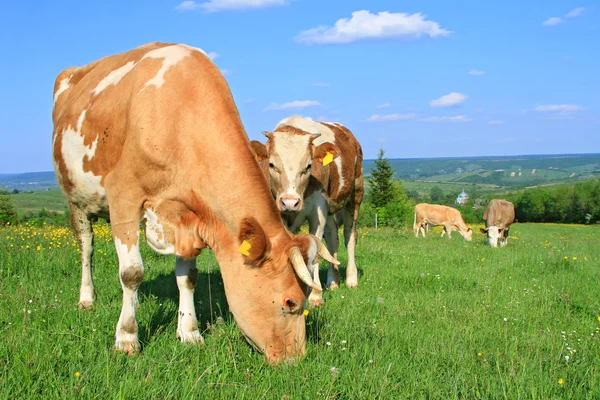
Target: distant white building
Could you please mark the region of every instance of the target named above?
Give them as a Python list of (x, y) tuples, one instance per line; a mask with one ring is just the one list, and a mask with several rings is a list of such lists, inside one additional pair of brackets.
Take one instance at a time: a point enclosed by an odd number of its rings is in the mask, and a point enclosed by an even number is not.
[(458, 196), (456, 200), (456, 203), (460, 205), (466, 204), (468, 202), (469, 198), (469, 197), (463, 189), (461, 193)]

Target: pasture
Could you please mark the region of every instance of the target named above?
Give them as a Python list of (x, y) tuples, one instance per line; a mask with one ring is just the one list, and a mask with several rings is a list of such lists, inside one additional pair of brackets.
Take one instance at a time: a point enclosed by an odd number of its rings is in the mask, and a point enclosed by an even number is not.
[[(208, 398), (289, 399), (419, 398), (600, 399), (600, 260), (600, 227), (541, 224), (514, 224), (511, 230), (508, 248), (490, 249), (477, 229), (473, 242), (466, 242), (457, 234), (450, 240), (432, 235), (417, 239), (409, 231), (360, 229), (357, 253), (359, 288), (324, 292), (325, 307), (310, 310), (307, 320), (307, 354), (300, 363), (272, 368), (246, 344), (229, 313), (218, 268), (211, 252), (206, 250), (198, 260), (199, 278), (196, 294), (196, 308), (205, 340), (204, 346), (183, 345), (175, 339), (178, 300), (173, 257), (156, 255), (144, 244), (145, 278), (140, 289), (138, 319), (142, 353), (134, 358), (111, 351), (121, 304), (121, 290), (117, 275), (116, 256), (108, 225), (97, 223), (94, 279), (98, 297), (93, 309), (82, 311), (77, 308), (81, 266), (74, 237), (67, 228), (23, 226), (0, 228), (0, 398), (128, 398)], [(321, 266), (322, 282), (326, 279), (325, 265)], [(345, 266), (345, 248), (339, 258)]]

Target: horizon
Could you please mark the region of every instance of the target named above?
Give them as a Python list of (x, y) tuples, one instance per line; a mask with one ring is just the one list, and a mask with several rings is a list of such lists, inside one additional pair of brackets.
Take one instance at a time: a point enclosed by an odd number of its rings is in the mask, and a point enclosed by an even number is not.
[[(437, 157), (424, 157), (402, 158), (397, 158), (383, 157), (389, 161), (398, 160), (406, 161), (419, 160), (433, 160), (456, 159), (479, 159), (502, 158), (508, 158), (510, 159), (524, 157), (541, 157), (554, 158), (565, 157), (563, 158), (571, 157), (600, 156), (600, 153), (573, 153), (541, 154), (529, 154), (507, 155), (474, 156)], [(51, 170), (29, 171), (11, 173), (7, 173), (0, 171), (0, 176), (17, 175), (43, 173), (49, 173), (47, 172), (56, 173), (52, 168)], [(362, 161), (376, 161), (378, 158), (366, 158)]]
[[(144, 5), (109, 1), (82, 5), (17, 2), (6, 5), (7, 22), (0, 27), (3, 37), (17, 38), (6, 41), (4, 49), (11, 61), (0, 64), (0, 74), (5, 77), (0, 99), (0, 170), (7, 174), (54, 170), (51, 159), (53, 88), (55, 77), (67, 67), (78, 66), (155, 41), (189, 44), (203, 49), (224, 74), (228, 82), (249, 140), (262, 140), (261, 131), (271, 129), (282, 119), (295, 113), (326, 121), (339, 121), (350, 129), (361, 143), (366, 161), (376, 159), (379, 148), (384, 145), (388, 159), (418, 159), (504, 157), (531, 155), (584, 154), (600, 148), (599, 80), (596, 69), (600, 65), (598, 7), (590, 0), (549, 3), (538, 0), (525, 4), (513, 0), (499, 4), (450, 4), (440, 0), (395, 2), (391, 0), (351, 1), (326, 5), (313, 0), (217, 0), (152, 2)], [(102, 35), (88, 34), (100, 30)]]

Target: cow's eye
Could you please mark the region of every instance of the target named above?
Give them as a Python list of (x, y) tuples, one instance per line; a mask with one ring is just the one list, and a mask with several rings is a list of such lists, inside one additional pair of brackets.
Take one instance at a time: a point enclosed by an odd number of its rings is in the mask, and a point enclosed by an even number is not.
[(271, 168), (275, 168), (274, 164), (273, 163), (269, 163), (269, 167)]
[(305, 169), (303, 172), (306, 174), (307, 173), (309, 173), (312, 167), (312, 166), (310, 163)]

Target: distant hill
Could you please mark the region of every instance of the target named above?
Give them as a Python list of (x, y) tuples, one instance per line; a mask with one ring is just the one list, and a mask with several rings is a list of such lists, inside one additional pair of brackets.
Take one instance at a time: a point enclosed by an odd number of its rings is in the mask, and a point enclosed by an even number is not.
[(54, 171), (48, 171), (46, 172), (36, 172), (17, 174), (0, 174), (0, 187), (4, 186), (9, 190), (17, 189), (21, 191), (32, 190), (36, 191), (39, 190), (43, 190), (47, 188), (57, 188), (57, 183)]
[[(575, 182), (583, 179), (600, 178), (600, 154), (534, 155), (488, 157), (390, 159), (391, 165), (395, 169), (397, 178), (414, 183), (419, 190), (425, 190), (434, 185), (440, 185), (445, 189), (456, 191), (462, 187), (469, 188), (477, 184), (478, 190), (495, 191), (520, 189), (530, 186)], [(8, 189), (29, 190), (43, 190), (47, 188), (56, 188), (57, 184), (54, 171), (17, 174), (0, 174), (0, 187), (5, 185)], [(366, 176), (374, 166), (374, 160), (365, 160), (364, 166)]]

